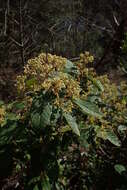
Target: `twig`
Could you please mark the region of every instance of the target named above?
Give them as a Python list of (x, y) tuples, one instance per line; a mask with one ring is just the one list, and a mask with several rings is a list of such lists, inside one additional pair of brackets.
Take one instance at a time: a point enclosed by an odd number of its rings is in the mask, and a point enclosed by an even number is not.
[(23, 21), (22, 17), (23, 19), (22, 14), (22, 0), (19, 0), (19, 10), (20, 24), (20, 38), (21, 50), (21, 54), (22, 62), (23, 66), (25, 63), (24, 50), (23, 37)]
[(8, 15), (7, 11), (8, 12), (6, 8), (5, 13), (5, 17), (4, 30), (4, 36), (8, 35), (7, 34), (7, 13)]
[(23, 47), (23, 44), (21, 44), (14, 39), (15, 38), (9, 37), (10, 39), (11, 40), (17, 45), (20, 47)]

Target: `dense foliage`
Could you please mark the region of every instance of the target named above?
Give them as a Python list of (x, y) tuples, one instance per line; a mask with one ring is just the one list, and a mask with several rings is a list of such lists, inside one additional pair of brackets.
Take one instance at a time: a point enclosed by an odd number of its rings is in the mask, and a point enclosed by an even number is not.
[(13, 102), (6, 104), (1, 101), (0, 105), (0, 175), (4, 178), (8, 177), (10, 182), (3, 185), (5, 187), (9, 187), (23, 189), (38, 190), (42, 189), (47, 190), (54, 189), (62, 190), (71, 189), (75, 190), (80, 189), (126, 189), (127, 186), (126, 181), (126, 150), (127, 114), (126, 108), (127, 94), (127, 85), (123, 81), (118, 88), (115, 84), (111, 84), (107, 76), (98, 76), (93, 68), (88, 68), (88, 65), (94, 61), (93, 57), (88, 51), (80, 55), (80, 60), (73, 63), (65, 58), (54, 55), (42, 53), (37, 57), (28, 61), (24, 68), (24, 72), (18, 76), (16, 86), (18, 93), (17, 99)]

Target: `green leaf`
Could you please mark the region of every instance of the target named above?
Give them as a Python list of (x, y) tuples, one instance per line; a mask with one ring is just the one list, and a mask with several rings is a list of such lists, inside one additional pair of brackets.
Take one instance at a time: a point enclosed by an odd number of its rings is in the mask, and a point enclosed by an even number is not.
[(104, 88), (102, 84), (99, 80), (94, 79), (93, 82), (93, 83), (97, 88), (98, 86), (98, 88), (102, 93), (104, 90)]
[(56, 124), (60, 116), (60, 110), (59, 109), (55, 110), (53, 108), (52, 113), (52, 125), (55, 125), (56, 127)]
[(6, 116), (7, 120), (15, 121), (19, 119), (20, 117), (14, 113), (7, 113)]
[(65, 67), (66, 72), (67, 71), (70, 71), (74, 66), (74, 65), (71, 61), (67, 60)]
[(21, 110), (25, 108), (25, 104), (22, 102), (16, 102), (15, 104), (14, 102), (14, 106), (13, 104), (14, 108), (15, 108), (19, 110)]
[(68, 131), (71, 131), (72, 130), (70, 126), (66, 125), (66, 126), (61, 127), (59, 130), (60, 133), (64, 133)]
[(77, 75), (78, 71), (78, 70), (76, 66), (69, 60), (67, 60), (64, 70), (65, 73), (76, 73)]
[(50, 121), (52, 112), (52, 106), (49, 104), (47, 104), (44, 108), (42, 113), (41, 116), (40, 120), (41, 124), (41, 127), (45, 127), (46, 125), (50, 125)]
[(120, 132), (126, 131), (127, 130), (127, 126), (123, 125), (119, 125), (118, 130)]
[(36, 183), (40, 181), (40, 176), (36, 176), (38, 177), (34, 177), (28, 182), (28, 186), (32, 185), (33, 184), (38, 184)]
[(90, 76), (88, 76), (89, 80), (92, 81), (95, 86), (102, 92), (104, 91), (104, 88), (101, 82), (98, 80)]
[(35, 190), (39, 190), (38, 185), (34, 185), (36, 186), (32, 189)]
[(35, 84), (37, 83), (37, 82), (36, 78), (33, 78), (26, 81), (26, 85), (29, 89), (30, 88)]
[(34, 114), (34, 111), (31, 115), (31, 119), (32, 125), (35, 129), (38, 129), (40, 126), (40, 114), (35, 112)]
[(126, 170), (125, 166), (124, 166), (120, 164), (116, 164), (114, 167), (114, 168), (121, 176), (122, 172), (126, 171)]
[(95, 103), (95, 101), (101, 102), (101, 98), (99, 96), (95, 95), (91, 95), (87, 97), (87, 101), (92, 102), (90, 103)]
[(71, 128), (73, 132), (79, 136), (80, 136), (80, 132), (78, 128), (78, 126), (75, 120), (70, 114), (66, 113), (63, 114), (68, 124)]
[(84, 114), (91, 115), (98, 118), (102, 118), (102, 115), (99, 111), (97, 106), (96, 105), (96, 104), (83, 100), (79, 99), (75, 99), (74, 102), (77, 106), (78, 105), (81, 110)]
[(51, 187), (48, 176), (46, 175), (44, 179), (43, 177), (43, 181), (41, 185), (42, 185), (42, 189), (45, 190), (51, 190)]
[(7, 136), (9, 134), (13, 132), (11, 131), (14, 131), (17, 127), (16, 123), (7, 127), (1, 128), (0, 131), (0, 138), (3, 136)]
[(15, 131), (17, 127), (16, 123), (7, 127), (6, 126), (0, 129), (0, 145), (3, 145), (9, 143), (12, 138), (13, 138), (14, 132)]
[(6, 105), (7, 109), (11, 110), (14, 106), (14, 103), (16, 102), (11, 102), (13, 103), (10, 103)]
[(124, 73), (127, 74), (127, 71), (123, 65), (121, 68)]
[(110, 141), (110, 142), (116, 146), (120, 147), (121, 145), (121, 143), (117, 136), (112, 129), (113, 128), (105, 128), (105, 138)]
[(1, 99), (0, 102), (0, 106), (4, 105), (4, 103)]
[(38, 112), (33, 111), (31, 114), (31, 116), (32, 126), (36, 129), (41, 129), (42, 127), (46, 127), (45, 126), (50, 124), (50, 120), (52, 112), (52, 106), (49, 104), (47, 104), (44, 108), (41, 114), (38, 110)]

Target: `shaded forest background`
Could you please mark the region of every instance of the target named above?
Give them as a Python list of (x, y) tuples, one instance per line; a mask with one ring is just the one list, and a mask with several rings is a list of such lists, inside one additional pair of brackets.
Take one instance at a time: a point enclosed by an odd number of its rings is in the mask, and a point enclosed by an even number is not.
[[(0, 90), (9, 88), (12, 84), (15, 78), (15, 74), (21, 70), (29, 58), (36, 56), (41, 52), (50, 52), (50, 53), (64, 56), (72, 60), (78, 59), (80, 53), (89, 50), (96, 58), (95, 66), (99, 71), (103, 72), (103, 66), (109, 67), (118, 65), (120, 53), (121, 44), (124, 38), (124, 34), (127, 29), (127, 13), (126, 15), (127, 5), (126, 0), (88, 0), (53, 0), (55, 1), (47, 0), (42, 0), (38, 1), (32, 0), (31, 1), (27, 0), (0, 0), (0, 65), (1, 69), (0, 86)], [(6, 92), (8, 97), (11, 95)]]

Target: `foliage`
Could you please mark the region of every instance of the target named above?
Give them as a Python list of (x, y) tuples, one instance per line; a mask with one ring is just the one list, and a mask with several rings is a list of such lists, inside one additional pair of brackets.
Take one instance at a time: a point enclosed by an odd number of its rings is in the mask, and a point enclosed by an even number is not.
[[(93, 68), (87, 68), (88, 63), (95, 61), (93, 57), (88, 51), (80, 55), (80, 60), (74, 63), (64, 58), (54, 55), (42, 53), (37, 57), (29, 60), (27, 65), (24, 68), (24, 72), (17, 77), (17, 81), (18, 97), (16, 101), (9, 104), (0, 103), (0, 159), (1, 163), (8, 163), (8, 165), (2, 164), (0, 169), (1, 173), (5, 172), (6, 175), (18, 176), (18, 182), (23, 184), (24, 188), (28, 190), (45, 189), (43, 190), (57, 189), (61, 190), (68, 189), (94, 189), (94, 185), (98, 189), (105, 189), (100, 185), (108, 183), (103, 175), (107, 174), (109, 167), (115, 176), (115, 169), (119, 174), (126, 173), (125, 157), (123, 156), (124, 148), (126, 144), (127, 118), (126, 106), (127, 86), (124, 82), (118, 88), (109, 82), (107, 76), (97, 76)], [(103, 177), (102, 183), (98, 181)], [(117, 156), (120, 154), (120, 158)]]

